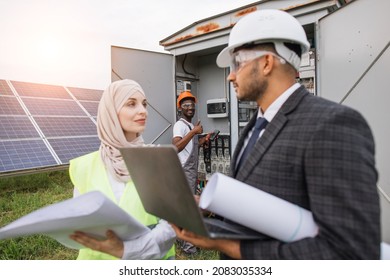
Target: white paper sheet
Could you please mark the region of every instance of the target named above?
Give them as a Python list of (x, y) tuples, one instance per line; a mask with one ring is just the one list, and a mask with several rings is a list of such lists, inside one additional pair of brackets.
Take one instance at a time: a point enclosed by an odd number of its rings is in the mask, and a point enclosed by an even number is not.
[(41, 208), (26, 215), (20, 218), (0, 229), (0, 239), (4, 239), (35, 234), (42, 234), (50, 236), (69, 248), (79, 249), (83, 246), (69, 238), (70, 234), (77, 230), (88, 233), (98, 238), (104, 238), (107, 230), (111, 229), (123, 240), (130, 240), (138, 237), (150, 231), (151, 230), (136, 220), (119, 207), (100, 192), (94, 191), (79, 196), (75, 198), (70, 199)]
[(232, 178), (219, 173), (214, 173), (211, 177), (202, 193), (199, 204), (200, 208), (208, 210), (242, 225), (267, 235), (285, 242), (290, 242), (302, 239), (306, 237), (314, 237), (318, 232), (318, 228), (313, 219), (312, 213), (305, 209), (282, 199), (248, 185)]
[(390, 244), (388, 244), (384, 242), (382, 242), (381, 245), (381, 260), (390, 260)]

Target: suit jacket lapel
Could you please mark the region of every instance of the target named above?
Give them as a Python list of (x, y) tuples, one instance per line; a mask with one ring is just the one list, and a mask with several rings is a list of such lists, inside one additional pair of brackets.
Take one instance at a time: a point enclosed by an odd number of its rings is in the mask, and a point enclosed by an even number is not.
[[(250, 175), (253, 169), (258, 163), (261, 159), (266, 151), (275, 139), (279, 133), (288, 121), (288, 115), (300, 102), (307, 92), (302, 85), (290, 96), (282, 106), (279, 111), (272, 120), (267, 126), (259, 141), (257, 141), (253, 149), (253, 151), (248, 157), (239, 170), (235, 170), (235, 163), (236, 163), (238, 154), (242, 147), (245, 137), (241, 137), (234, 154), (234, 164), (232, 168), (234, 168), (235, 172), (234, 174), (236, 179), (243, 181)], [(248, 124), (244, 131), (243, 135), (247, 135), (247, 134), (250, 129), (254, 124), (256, 120), (257, 114), (251, 120)]]
[(274, 118), (267, 126), (264, 132), (261, 137), (254, 146), (252, 152), (248, 156), (245, 162), (244, 162), (239, 170), (236, 174), (236, 179), (243, 181), (250, 175), (257, 164), (261, 159), (268, 148), (274, 140), (287, 121), (286, 116), (278, 113)]

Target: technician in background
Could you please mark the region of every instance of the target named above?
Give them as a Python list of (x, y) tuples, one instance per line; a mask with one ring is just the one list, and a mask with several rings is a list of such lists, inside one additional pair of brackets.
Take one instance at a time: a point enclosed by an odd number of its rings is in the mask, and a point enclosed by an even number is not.
[[(311, 211), (319, 230), (317, 236), (290, 242), (283, 242), (265, 235), (257, 240), (212, 240), (175, 227), (178, 238), (185, 240), (199, 247), (222, 251), (222, 258), (247, 259), (379, 259), (381, 238), (379, 197), (376, 186), (378, 175), (375, 165), (375, 146), (373, 136), (369, 126), (360, 113), (349, 107), (312, 95), (304, 87), (296, 82), (296, 73), (299, 69), (302, 54), (308, 51), (310, 46), (303, 28), (295, 18), (284, 11), (264, 9), (250, 13), (238, 21), (231, 31), (228, 46), (218, 55), (217, 64), (221, 67), (230, 67), (229, 81), (234, 87), (238, 100), (257, 101), (258, 111), (248, 123), (238, 141), (231, 163), (231, 173), (233, 178), (307, 209)], [(250, 152), (246, 152), (252, 145)]]
[(175, 233), (171, 226), (165, 221), (149, 214), (145, 211), (122, 157), (119, 148), (144, 146), (144, 141), (141, 135), (145, 128), (148, 114), (146, 96), (140, 85), (133, 80), (121, 80), (112, 83), (104, 92), (100, 101), (98, 109), (97, 122), (98, 135), (101, 143), (99, 150), (77, 158), (70, 161), (69, 171), (71, 180), (74, 186), (74, 196), (93, 191), (100, 191), (125, 211), (143, 224), (153, 229), (148, 233), (133, 240), (123, 242), (117, 237), (114, 232), (109, 230), (105, 240), (98, 240), (82, 232), (77, 232), (71, 235), (72, 239), (87, 247), (79, 251), (78, 259), (93, 260), (104, 260), (121, 258), (126, 259), (175, 259), (175, 249), (174, 242), (176, 238)]
[[(199, 138), (198, 136), (204, 132), (199, 120), (196, 125), (192, 124), (192, 119), (195, 115), (197, 98), (188, 91), (184, 91), (179, 96), (177, 100), (177, 108), (181, 115), (181, 117), (175, 124), (173, 128), (173, 135), (172, 144), (176, 146), (178, 150), (178, 155), (190, 186), (192, 193), (195, 194), (198, 178), (198, 150), (199, 145), (203, 145), (208, 142), (211, 134), (207, 134), (205, 137)], [(196, 253), (196, 247), (187, 242), (184, 242), (181, 247), (184, 252), (188, 254)]]
[(173, 128), (173, 135), (172, 144), (176, 146), (178, 150), (178, 155), (192, 191), (195, 194), (197, 184), (198, 172), (198, 147), (208, 142), (211, 135), (209, 132), (206, 136), (199, 138), (198, 136), (203, 133), (203, 128), (199, 120), (196, 125), (192, 124), (192, 119), (195, 115), (197, 99), (188, 91), (184, 91), (179, 96), (177, 100), (177, 108), (181, 115), (181, 117), (175, 124)]

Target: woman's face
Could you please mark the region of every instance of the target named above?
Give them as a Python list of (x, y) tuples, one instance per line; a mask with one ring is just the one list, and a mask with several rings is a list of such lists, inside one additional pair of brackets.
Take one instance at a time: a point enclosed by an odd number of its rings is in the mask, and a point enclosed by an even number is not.
[(148, 113), (146, 109), (147, 103), (145, 96), (138, 92), (137, 92), (128, 99), (120, 110), (118, 114), (119, 121), (126, 137), (127, 141), (131, 141), (135, 139), (137, 135), (143, 132), (145, 128)]

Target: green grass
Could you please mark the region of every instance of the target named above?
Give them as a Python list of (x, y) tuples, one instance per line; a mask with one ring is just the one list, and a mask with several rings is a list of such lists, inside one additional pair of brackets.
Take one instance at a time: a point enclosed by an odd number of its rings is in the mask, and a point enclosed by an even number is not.
[[(73, 187), (70, 181), (67, 170), (50, 172), (11, 177), (0, 178), (0, 228), (19, 218), (27, 214), (44, 206), (64, 200), (72, 197)], [(78, 251), (66, 247), (49, 237), (42, 235), (33, 235), (31, 236), (14, 238), (12, 239), (0, 240), (0, 260), (72, 260), (76, 259)], [(189, 259), (194, 260), (219, 259), (218, 252), (207, 250), (199, 250), (196, 254), (189, 256), (177, 249), (176, 252), (176, 259), (183, 260)]]
[(198, 250), (195, 254), (191, 255), (189, 255), (185, 253), (178, 248), (178, 246), (176, 246), (176, 259), (179, 260), (215, 260), (219, 259), (219, 252), (211, 250)]
[[(72, 197), (73, 187), (68, 177), (68, 173), (65, 169), (64, 171), (59, 171), (22, 176), (2, 178), (0, 180), (0, 226), (4, 226), (20, 217), (44, 206), (67, 199)], [(32, 236), (22, 237), (4, 240), (0, 240), (0, 260), (59, 260), (63, 259), (70, 260), (77, 258), (77, 251), (65, 247), (52, 238), (42, 235), (34, 235)]]

